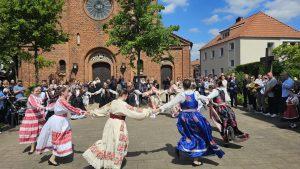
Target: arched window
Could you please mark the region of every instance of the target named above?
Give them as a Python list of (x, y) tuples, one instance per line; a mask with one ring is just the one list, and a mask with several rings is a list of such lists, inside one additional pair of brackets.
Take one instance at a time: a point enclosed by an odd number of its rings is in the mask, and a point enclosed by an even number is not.
[(81, 39), (80, 38), (80, 34), (78, 32), (76, 37), (77, 45), (80, 45)]
[(137, 67), (140, 69), (141, 75), (144, 71), (144, 67), (143, 60), (139, 59), (141, 60), (138, 62), (137, 63)]
[(60, 60), (59, 63), (59, 72), (62, 73), (66, 73), (66, 62), (64, 60)]

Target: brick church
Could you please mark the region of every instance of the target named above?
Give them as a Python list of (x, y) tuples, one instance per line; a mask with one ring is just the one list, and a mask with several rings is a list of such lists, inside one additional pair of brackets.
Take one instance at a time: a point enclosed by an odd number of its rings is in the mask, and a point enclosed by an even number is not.
[[(117, 77), (124, 76), (127, 81), (132, 81), (136, 75), (136, 71), (129, 66), (128, 61), (125, 56), (119, 55), (115, 55), (118, 50), (115, 46), (107, 47), (105, 44), (109, 36), (102, 31), (102, 25), (107, 22), (118, 12), (120, 8), (115, 0), (66, 0), (61, 21), (61, 25), (64, 31), (69, 34), (69, 41), (64, 44), (59, 45), (55, 45), (53, 51), (43, 54), (46, 58), (55, 62), (55, 66), (40, 70), (40, 80), (45, 80), (49, 81), (55, 79), (61, 81), (68, 81), (74, 79), (84, 82), (90, 81), (98, 77), (105, 80), (113, 76)], [(169, 76), (173, 79), (190, 77), (190, 51), (192, 46), (191, 42), (174, 34), (180, 41), (181, 46), (173, 46), (170, 52), (174, 59), (172, 62), (167, 60), (163, 61), (159, 64), (152, 62), (144, 55), (142, 55), (142, 75), (147, 78), (153, 78), (160, 82)], [(26, 85), (34, 82), (34, 68), (32, 64), (23, 62), (19, 72), (19, 78), (23, 80)]]

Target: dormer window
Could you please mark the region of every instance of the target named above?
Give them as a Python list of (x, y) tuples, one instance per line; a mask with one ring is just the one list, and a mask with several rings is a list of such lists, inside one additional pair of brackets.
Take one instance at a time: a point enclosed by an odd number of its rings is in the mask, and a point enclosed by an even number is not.
[(222, 39), (224, 39), (230, 35), (230, 31), (229, 30), (225, 30), (227, 31), (222, 32)]

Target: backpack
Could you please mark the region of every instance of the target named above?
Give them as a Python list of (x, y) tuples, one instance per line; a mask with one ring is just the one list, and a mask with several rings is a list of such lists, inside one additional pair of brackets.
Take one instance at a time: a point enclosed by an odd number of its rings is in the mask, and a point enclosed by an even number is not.
[(220, 97), (223, 102), (226, 102), (225, 92), (222, 90), (220, 90), (218, 89)]

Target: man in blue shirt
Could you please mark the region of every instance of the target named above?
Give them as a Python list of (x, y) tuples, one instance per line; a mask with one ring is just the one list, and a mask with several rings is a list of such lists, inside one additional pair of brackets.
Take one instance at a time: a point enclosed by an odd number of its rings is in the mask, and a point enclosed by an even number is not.
[(286, 101), (290, 93), (294, 86), (294, 80), (290, 78), (287, 72), (283, 72), (281, 75), (282, 79), (282, 94), (281, 98), (282, 97), (281, 110), (282, 114), (285, 110), (286, 108)]
[(5, 105), (6, 107), (5, 103), (6, 105), (5, 101), (6, 103), (6, 98), (7, 98), (5, 94), (3, 93), (9, 89), (5, 89), (2, 91), (0, 91), (0, 122), (4, 123), (5, 121), (6, 112), (5, 107), (6, 109)]
[(19, 99), (25, 96), (24, 94), (25, 90), (24, 86), (23, 88), (22, 80), (18, 80), (18, 83), (15, 87), (14, 85), (13, 91), (15, 95), (15, 98), (18, 99)]

